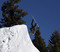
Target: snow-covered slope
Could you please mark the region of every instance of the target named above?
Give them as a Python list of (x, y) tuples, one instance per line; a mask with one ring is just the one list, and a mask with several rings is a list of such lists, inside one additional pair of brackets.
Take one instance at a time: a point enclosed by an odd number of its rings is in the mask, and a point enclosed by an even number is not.
[(8, 28), (10, 27), (6, 28), (1, 28), (0, 31), (0, 52), (39, 52), (37, 48), (33, 45), (31, 41), (28, 33), (27, 26), (25, 25), (17, 25), (12, 27)]

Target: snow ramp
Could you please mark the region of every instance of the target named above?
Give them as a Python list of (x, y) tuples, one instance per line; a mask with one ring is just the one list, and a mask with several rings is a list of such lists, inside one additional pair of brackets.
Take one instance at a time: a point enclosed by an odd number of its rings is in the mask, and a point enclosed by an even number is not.
[(0, 28), (0, 52), (41, 52), (33, 45), (29, 35), (28, 30), (26, 25), (18, 25), (14, 26), (5, 28)]

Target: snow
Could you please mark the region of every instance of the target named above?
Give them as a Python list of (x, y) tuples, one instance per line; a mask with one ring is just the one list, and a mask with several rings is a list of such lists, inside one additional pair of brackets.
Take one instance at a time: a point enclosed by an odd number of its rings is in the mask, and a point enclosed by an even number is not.
[(12, 27), (2, 28), (0, 30), (0, 52), (39, 52), (39, 50), (33, 45), (29, 35), (28, 30), (26, 25), (17, 25)]

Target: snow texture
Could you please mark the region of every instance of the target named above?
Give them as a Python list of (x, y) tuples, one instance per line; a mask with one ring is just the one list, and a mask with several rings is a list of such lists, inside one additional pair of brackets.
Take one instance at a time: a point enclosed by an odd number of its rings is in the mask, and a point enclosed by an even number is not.
[(29, 36), (28, 30), (26, 25), (17, 25), (12, 27), (2, 28), (0, 30), (0, 52), (39, 52), (37, 48), (33, 45), (31, 40)]

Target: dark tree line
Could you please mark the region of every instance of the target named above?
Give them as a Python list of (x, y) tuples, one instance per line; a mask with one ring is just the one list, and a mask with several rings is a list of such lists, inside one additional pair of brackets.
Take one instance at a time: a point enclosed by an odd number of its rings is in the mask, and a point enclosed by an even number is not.
[(21, 0), (9, 0), (5, 2), (4, 2), (1, 8), (2, 11), (2, 15), (4, 17), (0, 19), (0, 23), (3, 23), (1, 24), (0, 25), (1, 28), (2, 26), (5, 27), (9, 27), (14, 25), (23, 24), (27, 22), (23, 20), (23, 17), (27, 15), (28, 13), (24, 11), (23, 10), (18, 8), (20, 6), (16, 4), (19, 2), (21, 2)]
[[(32, 41), (35, 46), (40, 52), (60, 52), (60, 33), (57, 30), (54, 31), (51, 36), (49, 42), (48, 42), (48, 46), (46, 46), (46, 44), (45, 44), (44, 39), (41, 36), (40, 34), (41, 34), (39, 27), (33, 26), (33, 23), (31, 27), (32, 29), (35, 28), (35, 30), (32, 31), (36, 33), (34, 33), (35, 38)], [(32, 22), (31, 22), (32, 23)], [(32, 26), (33, 26), (33, 27)]]
[(48, 47), (48, 51), (51, 52), (60, 52), (60, 34), (56, 29), (52, 34), (52, 36), (50, 38)]
[(37, 49), (41, 52), (47, 52), (46, 44), (45, 44), (44, 40), (41, 36), (40, 33), (41, 35), (41, 33), (38, 27), (37, 28), (35, 34), (35, 39), (32, 40), (33, 43)]

